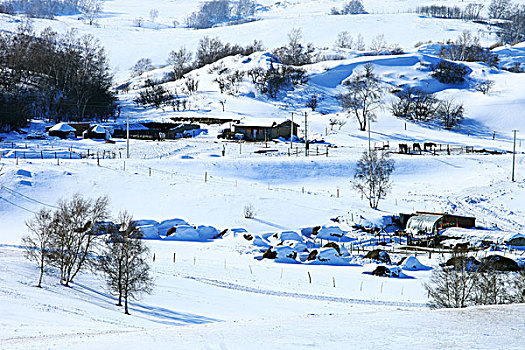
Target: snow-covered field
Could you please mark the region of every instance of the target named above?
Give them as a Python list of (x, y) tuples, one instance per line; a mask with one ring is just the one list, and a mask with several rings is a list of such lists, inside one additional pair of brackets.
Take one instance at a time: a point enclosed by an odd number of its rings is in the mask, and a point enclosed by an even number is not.
[[(434, 45), (413, 46), (419, 42), (454, 40), (465, 29), (480, 35), (482, 44), (491, 45), (497, 39), (489, 27), (464, 21), (427, 18), (413, 13), (415, 7), (435, 1), (364, 0), (368, 15), (328, 16), (331, 6), (342, 7), (343, 1), (326, 0), (258, 1), (263, 7), (257, 14), (257, 22), (194, 31), (183, 27), (184, 18), (199, 7), (197, 0), (105, 0), (104, 11), (96, 26), (89, 26), (71, 15), (51, 20), (33, 20), (37, 31), (49, 26), (62, 33), (74, 27), (80, 34), (91, 33), (105, 45), (118, 85), (130, 79), (129, 68), (141, 57), (150, 57), (158, 69), (131, 80), (131, 91), (119, 95), (123, 113), (134, 122), (184, 116), (207, 116), (251, 120), (286, 119), (305, 111), (304, 101), (314, 93), (321, 97), (318, 112), (309, 112), (309, 136), (332, 145), (327, 156), (288, 156), (289, 143), (269, 141), (270, 154), (254, 153), (265, 148), (265, 143), (241, 143), (217, 140), (218, 126), (205, 126), (208, 132), (194, 138), (163, 142), (131, 140), (131, 158), (125, 160), (126, 144), (122, 139), (110, 144), (92, 140), (27, 140), (17, 133), (1, 134), (0, 152), (0, 349), (128, 348), (253, 349), (271, 348), (431, 348), (522, 349), (525, 332), (525, 307), (521, 305), (478, 307), (459, 310), (430, 310), (427, 295), (423, 286), (432, 270), (402, 271), (409, 279), (384, 278), (368, 275), (378, 264), (367, 259), (348, 257), (341, 264), (285, 263), (256, 259), (264, 248), (244, 239), (243, 233), (254, 235), (257, 242), (270, 242), (272, 234), (316, 226), (335, 226), (331, 219), (340, 216), (359, 225), (382, 225), (386, 216), (418, 210), (446, 212), (477, 217), (477, 224), (498, 238), (525, 231), (525, 117), (525, 76), (471, 62), (467, 84), (449, 87), (438, 83), (431, 77), (427, 65), (437, 59)], [(35, 288), (38, 269), (24, 258), (20, 239), (28, 232), (24, 224), (41, 206), (52, 208), (58, 200), (78, 193), (91, 197), (109, 195), (112, 213), (127, 209), (139, 220), (182, 219), (193, 225), (210, 225), (220, 231), (230, 229), (223, 239), (201, 242), (183, 242), (159, 238), (146, 241), (156, 259), (150, 259), (156, 286), (151, 294), (131, 303), (130, 316), (125, 316), (105, 287), (102, 277), (86, 271), (68, 289), (59, 285), (56, 274), (45, 275), (43, 290)], [(274, 101), (256, 94), (246, 78), (238, 97), (221, 95), (207, 66), (193, 73), (201, 82), (198, 93), (190, 97), (193, 109), (186, 112), (137, 108), (132, 101), (146, 76), (162, 76), (169, 51), (185, 46), (193, 52), (202, 36), (218, 36), (222, 41), (246, 45), (258, 38), (269, 50), (286, 43), (291, 28), (301, 28), (304, 40), (331, 51), (338, 32), (348, 30), (354, 37), (361, 32), (367, 45), (381, 33), (390, 44), (399, 44), (407, 53), (399, 56), (356, 57), (351, 52), (345, 60), (325, 61), (306, 66), (311, 81)], [(354, 120), (332, 131), (328, 120), (341, 112), (333, 96), (342, 91), (341, 82), (369, 61), (387, 88), (410, 85), (424, 88), (442, 98), (452, 98), (464, 104), (466, 117), (460, 128), (448, 131), (436, 125), (418, 125), (393, 117), (386, 107), (371, 128), (371, 143), (378, 146), (388, 142), (394, 151), (399, 143), (428, 142), (452, 146), (452, 154), (392, 155), (396, 163), (391, 193), (380, 203), (379, 210), (372, 210), (350, 186), (356, 162), (368, 145), (368, 133), (358, 131)], [(497, 48), (502, 67), (525, 61), (525, 45)], [(265, 62), (263, 53), (254, 53), (249, 63), (236, 56), (222, 60), (227, 67), (244, 70)], [(511, 181), (512, 129), (518, 129), (515, 183)], [(494, 80), (494, 88), (488, 96), (474, 90), (472, 84), (481, 79)], [(0, 14), (0, 30), (15, 30), (19, 18)], [(424, 266), (437, 267), (440, 256), (421, 254), (417, 257)], [(459, 147), (496, 150), (503, 154), (464, 153)], [(256, 211), (254, 219), (244, 219), (243, 208), (251, 204)], [(464, 6), (475, 1), (449, 0), (440, 4)], [(34, 121), (26, 131), (43, 131), (44, 124)], [(147, 18), (151, 8), (160, 10), (154, 22)], [(326, 144), (313, 145), (312, 153), (326, 151)], [(519, 251), (510, 255), (523, 263), (525, 255)], [(146, 23), (142, 29), (133, 24), (141, 16)], [(390, 255), (396, 263), (404, 255), (395, 253)], [(81, 158), (88, 152), (100, 157)], [(226, 99), (225, 112), (218, 101)], [(304, 127), (302, 117), (296, 120)]]

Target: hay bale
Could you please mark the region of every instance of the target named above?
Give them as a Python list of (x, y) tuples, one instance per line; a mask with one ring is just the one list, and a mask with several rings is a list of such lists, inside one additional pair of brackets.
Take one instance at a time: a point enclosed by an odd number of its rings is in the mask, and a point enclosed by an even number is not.
[(388, 264), (392, 263), (391, 262), (390, 256), (387, 252), (380, 249), (376, 249), (369, 252), (365, 255), (365, 259), (366, 258), (382, 262)]
[(476, 270), (481, 263), (473, 257), (471, 256), (466, 257), (464, 256), (457, 256), (450, 258), (445, 264), (445, 266), (453, 266), (451, 267), (458, 266), (464, 264), (467, 270)]
[(175, 226), (172, 227), (167, 230), (166, 237), (170, 236), (171, 235), (176, 232), (177, 227)]
[(330, 242), (326, 244), (322, 247), (325, 248), (332, 248), (336, 250), (339, 255), (341, 255), (341, 253), (340, 248), (338, 244), (334, 242)]
[(243, 235), (244, 239), (246, 239), (248, 241), (252, 241), (254, 237), (250, 234), (245, 234)]
[(375, 276), (384, 277), (390, 277), (390, 273), (389, 269), (385, 266), (377, 266), (375, 270), (371, 272), (371, 275)]
[(277, 257), (277, 252), (272, 249), (272, 247), (269, 247), (263, 254), (262, 259), (276, 259)]
[(316, 260), (318, 253), (318, 251), (314, 249), (315, 250), (312, 250), (309, 254), (307, 258), (307, 261), (311, 261)]

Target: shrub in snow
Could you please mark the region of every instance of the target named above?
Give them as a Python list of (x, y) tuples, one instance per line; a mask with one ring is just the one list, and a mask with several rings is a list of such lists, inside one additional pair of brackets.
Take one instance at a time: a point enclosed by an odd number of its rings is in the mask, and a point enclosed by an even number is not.
[(401, 269), (398, 267), (390, 267), (388, 268), (384, 266), (378, 266), (375, 270), (370, 273), (372, 275), (381, 277), (396, 278), (410, 278), (410, 277), (403, 273)]
[(339, 10), (335, 7), (331, 9), (331, 14), (334, 15), (345, 15), (352, 14), (350, 15), (361, 14), (365, 14), (366, 12), (361, 0), (352, 0), (345, 4), (341, 10)]
[(465, 81), (465, 77), (470, 71), (470, 69), (464, 65), (447, 61), (442, 61), (437, 64), (431, 67), (433, 73), (432, 74), (438, 81), (444, 84), (456, 84), (461, 83)]
[(255, 214), (255, 209), (253, 205), (251, 204), (247, 204), (243, 209), (243, 213), (245, 218), (248, 219), (252, 219), (254, 218), (256, 213)]
[(379, 249), (375, 249), (367, 253), (364, 257), (370, 259), (382, 262), (388, 264), (392, 263), (389, 254), (385, 251)]

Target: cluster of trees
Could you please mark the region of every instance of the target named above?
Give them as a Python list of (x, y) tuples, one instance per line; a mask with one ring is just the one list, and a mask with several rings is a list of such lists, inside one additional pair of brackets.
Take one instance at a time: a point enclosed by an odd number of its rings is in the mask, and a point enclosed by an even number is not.
[(462, 308), (474, 305), (487, 305), (498, 304), (521, 303), (525, 302), (525, 272), (512, 273), (502, 272), (489, 268), (480, 267), (474, 268), (472, 264), (472, 259), (462, 255), (455, 257), (453, 266), (443, 266), (434, 270), (429, 283), (424, 284), (430, 298), (430, 306), (436, 308)]
[(147, 292), (151, 290), (152, 280), (149, 273), (149, 265), (145, 262), (149, 251), (141, 239), (141, 233), (128, 213), (124, 212), (120, 213), (115, 223), (104, 223), (109, 217), (108, 205), (109, 201), (107, 197), (100, 197), (95, 200), (86, 199), (77, 194), (69, 200), (63, 200), (59, 202), (56, 210), (43, 209), (36, 213), (34, 217), (25, 223), (30, 233), (22, 239), (25, 249), (26, 257), (37, 264), (39, 270), (38, 287), (42, 287), (43, 275), (50, 272), (58, 272), (60, 283), (68, 287), (80, 272), (90, 269), (102, 272), (107, 281), (108, 289), (119, 296), (119, 306), (124, 298), (126, 315), (128, 311), (128, 298), (133, 297), (142, 292)]
[(513, 5), (509, 2), (501, 2), (507, 5), (501, 6), (501, 12), (495, 12), (494, 16), (498, 13), (498, 17), (507, 20), (497, 25), (501, 28), (499, 29), (498, 36), (502, 42), (512, 44), (525, 41), (525, 4), (517, 4)]
[(302, 41), (302, 33), (301, 29), (294, 28), (288, 35), (288, 43), (284, 46), (276, 49), (271, 53), (276, 57), (277, 57), (282, 64), (287, 65), (299, 66), (308, 64), (312, 63), (314, 48), (313, 43), (303, 44)]
[(5, 0), (0, 3), (0, 13), (5, 13), (13, 15), (18, 14), (23, 14), (31, 17), (52, 19), (56, 16), (63, 15), (71, 15), (81, 13), (83, 18), (91, 25), (93, 24), (103, 8), (103, 0)]
[(456, 61), (479, 62), (483, 62), (495, 67), (499, 60), (498, 55), (494, 54), (488, 49), (482, 47), (479, 40), (479, 37), (475, 36), (469, 31), (464, 31), (461, 36), (459, 36), (455, 42), (450, 42), (442, 46), (440, 53), (440, 57), (450, 60)]
[(228, 23), (239, 23), (248, 20), (254, 16), (258, 4), (253, 0), (240, 0), (236, 1), (224, 0), (212, 0), (204, 2), (201, 6), (199, 10), (193, 13), (186, 18), (186, 23), (189, 28), (201, 29), (210, 28), (217, 24)]
[(416, 13), (417, 13), (432, 17), (450, 19), (477, 20), (482, 19), (482, 12), (484, 5), (480, 4), (472, 3), (467, 5), (464, 9), (456, 6), (453, 7), (436, 5), (425, 6), (421, 6), (416, 8)]
[[(400, 46), (396, 44), (390, 45), (386, 40), (384, 34), (380, 34), (375, 37), (370, 44), (369, 47), (370, 52), (365, 53), (368, 55), (397, 55), (405, 53)], [(355, 40), (352, 36), (348, 31), (344, 31), (339, 33), (334, 44), (335, 48), (354, 49), (360, 51), (366, 51), (366, 46), (363, 37), (359, 32)]]
[(22, 22), (15, 33), (0, 33), (0, 104), (6, 117), (1, 119), (0, 127), (5, 130), (19, 127), (27, 123), (28, 118), (44, 118), (58, 122), (64, 120), (78, 121), (86, 119), (98, 119), (103, 121), (114, 116), (116, 109), (116, 98), (111, 90), (112, 80), (104, 49), (96, 39), (88, 34), (78, 38), (73, 30), (61, 36), (47, 27), (38, 36), (33, 30), (30, 22)]
[(439, 100), (434, 94), (428, 93), (420, 89), (410, 87), (401, 91), (396, 95), (397, 100), (392, 103), (391, 107), (391, 111), (394, 116), (420, 122), (437, 121), (441, 122), (445, 128), (450, 129), (459, 123), (463, 118), (464, 109), (462, 104), (457, 104), (452, 100)]
[(271, 98), (277, 98), (280, 91), (287, 88), (293, 89), (292, 88), (297, 85), (306, 83), (308, 80), (306, 71), (302, 69), (284, 65), (273, 65), (268, 70), (258, 67), (247, 72), (247, 74), (259, 92), (266, 94)]
[(18, 14), (24, 14), (30, 17), (43, 18), (47, 18), (51, 19), (58, 15), (71, 15), (80, 13), (82, 5), (81, 1), (77, 0), (5, 0), (0, 3), (0, 13), (4, 13), (13, 15)]
[(351, 0), (343, 6), (340, 10), (335, 7), (332, 8), (330, 14), (333, 15), (348, 15), (363, 14), (367, 13), (365, 9), (361, 0)]

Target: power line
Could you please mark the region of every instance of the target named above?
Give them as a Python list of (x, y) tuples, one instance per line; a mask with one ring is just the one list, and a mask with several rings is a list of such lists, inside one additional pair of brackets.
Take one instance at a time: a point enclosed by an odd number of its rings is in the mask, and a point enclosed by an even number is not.
[(21, 206), (15, 203), (14, 203), (3, 197), (0, 197), (0, 199), (1, 199), (16, 207), (17, 207), (31, 213), (35, 214), (37, 213), (31, 210)]
[(0, 188), (3, 189), (5, 189), (13, 194), (20, 196), (30, 201), (32, 201), (42, 205), (56, 209), (60, 209), (57, 206), (45, 203), (27, 196), (23, 194), (4, 186), (1, 186)]

